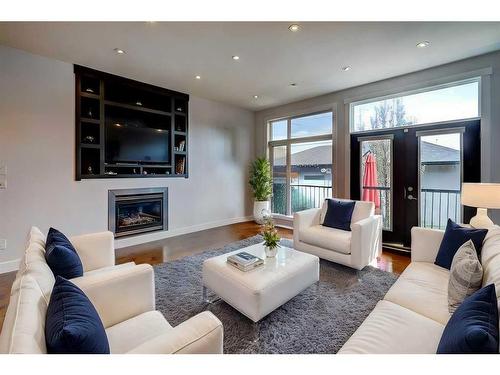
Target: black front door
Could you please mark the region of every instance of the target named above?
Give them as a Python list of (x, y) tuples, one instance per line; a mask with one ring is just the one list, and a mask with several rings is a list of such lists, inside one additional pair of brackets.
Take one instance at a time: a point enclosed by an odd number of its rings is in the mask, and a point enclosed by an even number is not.
[(460, 200), (461, 182), (480, 182), (480, 120), (464, 122), (375, 131), (364, 134), (351, 134), (351, 199), (375, 201), (376, 213), (383, 216), (383, 240), (386, 245), (404, 248), (409, 248), (411, 244), (410, 230), (414, 226), (444, 229), (448, 218), (458, 222), (468, 222), (474, 210), (461, 205)]

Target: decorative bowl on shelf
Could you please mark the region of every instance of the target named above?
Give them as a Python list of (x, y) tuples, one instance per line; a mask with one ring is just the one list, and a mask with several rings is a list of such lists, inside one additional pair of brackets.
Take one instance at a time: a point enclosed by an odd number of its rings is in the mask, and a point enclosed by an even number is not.
[(91, 136), (88, 136), (84, 137), (83, 141), (84, 143), (93, 144), (95, 143), (95, 137)]

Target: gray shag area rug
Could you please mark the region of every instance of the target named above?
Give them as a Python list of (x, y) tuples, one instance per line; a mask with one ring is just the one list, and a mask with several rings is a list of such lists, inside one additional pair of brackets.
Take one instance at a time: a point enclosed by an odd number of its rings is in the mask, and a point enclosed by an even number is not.
[[(358, 271), (331, 262), (320, 260), (320, 285), (313, 285), (261, 320), (257, 326), (252, 321), (221, 300), (211, 304), (204, 303), (202, 299), (202, 264), (205, 259), (262, 242), (262, 237), (258, 235), (228, 245), (221, 249), (209, 250), (199, 254), (154, 266), (156, 287), (156, 305), (173, 327), (203, 311), (209, 310), (222, 321), (224, 329), (224, 353), (268, 354), (275, 353), (287, 354), (310, 353), (336, 353), (360, 325), (397, 279), (397, 275), (370, 266)], [(284, 246), (293, 247), (292, 242), (286, 239), (281, 241)]]

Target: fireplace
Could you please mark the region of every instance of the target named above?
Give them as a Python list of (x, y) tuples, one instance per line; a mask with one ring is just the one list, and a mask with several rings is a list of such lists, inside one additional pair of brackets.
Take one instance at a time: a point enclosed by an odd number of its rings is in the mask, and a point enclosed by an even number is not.
[(128, 189), (110, 190), (108, 193), (108, 227), (115, 235), (115, 237), (120, 237), (139, 234), (148, 232), (168, 229), (168, 188), (146, 188), (142, 189)]

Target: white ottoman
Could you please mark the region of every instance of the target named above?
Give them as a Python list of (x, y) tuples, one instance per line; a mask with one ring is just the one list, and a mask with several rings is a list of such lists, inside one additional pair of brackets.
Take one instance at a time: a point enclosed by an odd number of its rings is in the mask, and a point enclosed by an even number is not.
[[(205, 260), (203, 264), (203, 278), (204, 296), (206, 296), (206, 288), (210, 289), (222, 299), (253, 321), (257, 322), (271, 312), (319, 280), (319, 258), (311, 254), (300, 252), (290, 248), (280, 247), (276, 258), (266, 258), (263, 244), (259, 244)], [(244, 251), (266, 260), (262, 267), (246, 272), (241, 271), (226, 263), (227, 256)]]

